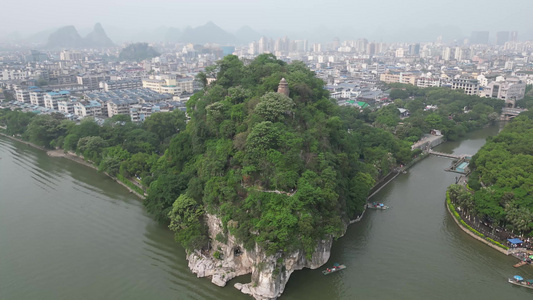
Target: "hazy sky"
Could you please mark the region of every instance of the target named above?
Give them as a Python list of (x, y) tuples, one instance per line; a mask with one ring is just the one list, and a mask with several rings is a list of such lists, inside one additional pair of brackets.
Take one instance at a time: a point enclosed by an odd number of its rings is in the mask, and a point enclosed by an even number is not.
[(326, 0), (165, 0), (97, 0), (83, 1), (61, 0), (1, 0), (2, 24), (0, 31), (5, 34), (17, 31), (23, 33), (35, 32), (67, 25), (74, 25), (79, 29), (90, 28), (98, 21), (106, 28), (152, 28), (167, 26), (182, 28), (186, 26), (197, 26), (212, 21), (226, 30), (232, 31), (246, 24), (259, 31), (269, 29), (273, 30), (286, 29), (290, 32), (304, 31), (319, 27), (337, 29), (341, 28), (346, 32), (353, 32), (355, 37), (365, 37), (379, 36), (385, 33), (399, 34), (405, 31), (423, 31), (430, 27), (461, 32), (468, 36), (472, 30), (515, 30), (521, 33), (533, 31), (533, 26), (529, 20), (533, 11), (533, 0), (447, 0), (443, 1), (425, 0)]

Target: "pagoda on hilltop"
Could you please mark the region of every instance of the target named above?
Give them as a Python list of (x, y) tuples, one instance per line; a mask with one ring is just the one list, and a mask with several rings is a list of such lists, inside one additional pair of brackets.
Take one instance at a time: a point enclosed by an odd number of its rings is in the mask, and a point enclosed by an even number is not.
[(287, 81), (286, 82), (285, 78), (282, 78), (279, 83), (277, 93), (283, 94), (288, 97), (289, 95), (289, 89)]

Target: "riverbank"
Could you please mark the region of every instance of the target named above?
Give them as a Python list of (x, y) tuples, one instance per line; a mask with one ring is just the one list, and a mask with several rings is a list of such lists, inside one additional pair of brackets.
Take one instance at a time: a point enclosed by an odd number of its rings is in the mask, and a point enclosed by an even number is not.
[[(86, 161), (80, 156), (75, 153), (71, 152), (66, 152), (62, 149), (51, 150), (34, 144), (12, 136), (0, 132), (0, 135), (15, 141), (19, 142), (36, 149), (46, 152), (48, 156), (53, 157), (60, 157), (65, 158), (77, 163), (93, 169), (98, 170), (96, 166)], [(124, 187), (131, 193), (135, 195), (141, 199), (145, 199), (145, 196), (139, 193), (120, 180), (116, 177), (111, 175), (106, 172), (102, 172), (106, 175), (112, 179), (116, 182)], [(131, 184), (136, 185), (136, 184), (130, 180)]]
[[(48, 150), (46, 155), (53, 157), (62, 157), (94, 169), (97, 170), (99, 169), (96, 166), (86, 161), (80, 156), (75, 153), (71, 152), (66, 152), (62, 149), (55, 150)], [(106, 175), (111, 178), (116, 182), (124, 187), (131, 193), (144, 200), (145, 196), (134, 189), (118, 177), (112, 176), (106, 172), (102, 172)], [(139, 187), (136, 183), (129, 180), (132, 185)], [(124, 180), (128, 180), (126, 177), (121, 176)]]
[(8, 135), (2, 132), (0, 132), (0, 135), (10, 139), (27, 145), (28, 146), (44, 151), (45, 151), (49, 150), (45, 148), (31, 143), (10, 135)]
[[(477, 234), (465, 226), (461, 223), (461, 220), (458, 220), (457, 213), (454, 207), (449, 198), (449, 194), (447, 190), (446, 195), (446, 207), (448, 212), (459, 227), (461, 229), (466, 233), (472, 237), (477, 240), (506, 255), (509, 255), (508, 247), (507, 249), (503, 248), (504, 246), (503, 245), (499, 246), (493, 243), (485, 238), (481, 236), (479, 236), (483, 234), (477, 232)], [(453, 208), (453, 213), (452, 211)]]

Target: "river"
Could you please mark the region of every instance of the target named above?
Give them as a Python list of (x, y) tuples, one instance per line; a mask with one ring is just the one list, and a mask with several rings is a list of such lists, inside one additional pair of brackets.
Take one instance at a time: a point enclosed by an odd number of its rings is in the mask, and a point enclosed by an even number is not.
[[(206, 279), (198, 279), (188, 270), (183, 249), (176, 244), (170, 231), (153, 221), (145, 211), (140, 200), (107, 177), (91, 169), (62, 158), (50, 158), (43, 152), (0, 136), (0, 299), (252, 299), (231, 287), (235, 282), (249, 282), (249, 276), (235, 279), (225, 288), (216, 287)], [(428, 157), (397, 178), (374, 196), (372, 200), (383, 202), (392, 208), (385, 211), (368, 211), (361, 222), (350, 226), (345, 236), (334, 243), (329, 264), (337, 262), (347, 265), (347, 270), (324, 277), (320, 271), (307, 269), (293, 273), (281, 299), (505, 299), (532, 299), (533, 290), (513, 286), (506, 282), (507, 277), (516, 274), (533, 279), (533, 268), (526, 266), (517, 270), (512, 266), (516, 261), (471, 238), (459, 229), (447, 212), (444, 204), (446, 187), (454, 182), (456, 174), (443, 171), (452, 161), (446, 158)], [(495, 126), (471, 133), (462, 141), (443, 144), (436, 151), (473, 155), (484, 143), (487, 136), (495, 135), (499, 129)]]

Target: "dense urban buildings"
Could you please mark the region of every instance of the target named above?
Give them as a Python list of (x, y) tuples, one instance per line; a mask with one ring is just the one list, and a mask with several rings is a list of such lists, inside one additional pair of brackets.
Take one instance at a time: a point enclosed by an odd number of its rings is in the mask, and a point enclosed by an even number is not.
[[(383, 83), (402, 83), (424, 88), (431, 87), (446, 87), (463, 91), (467, 94), (515, 101), (523, 98), (528, 84), (533, 84), (533, 41), (519, 41), (517, 31), (503, 31), (497, 32), (475, 31), (462, 42), (443, 42), (442, 37), (437, 37), (435, 42), (417, 43), (388, 43), (372, 41), (363, 38), (342, 41), (336, 38), (327, 43), (317, 43), (302, 39), (293, 40), (286, 36), (275, 39), (264, 37), (243, 46), (207, 44), (154, 44), (161, 55), (152, 58), (135, 61), (121, 61), (116, 59), (122, 47), (113, 47), (100, 50), (88, 49), (63, 49), (55, 51), (18, 50), (0, 53), (0, 86), (3, 90), (2, 97), (7, 96), (11, 103), (29, 111), (41, 113), (61, 112), (71, 119), (78, 119), (88, 116), (106, 118), (118, 114), (129, 114), (133, 121), (142, 121), (153, 112), (168, 111), (176, 108), (184, 110), (184, 104), (194, 92), (201, 88), (201, 82), (195, 79), (197, 74), (226, 55), (233, 54), (244, 59), (252, 59), (260, 54), (270, 53), (288, 62), (296, 60), (302, 61), (322, 79), (331, 96), (341, 105), (364, 107), (391, 100)], [(208, 84), (217, 78), (207, 77)]]

